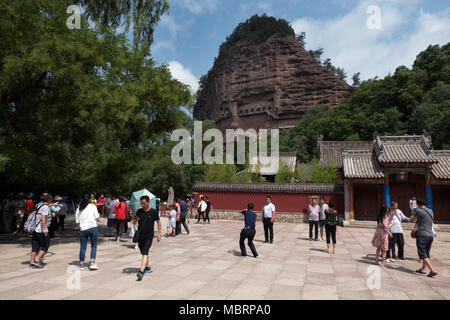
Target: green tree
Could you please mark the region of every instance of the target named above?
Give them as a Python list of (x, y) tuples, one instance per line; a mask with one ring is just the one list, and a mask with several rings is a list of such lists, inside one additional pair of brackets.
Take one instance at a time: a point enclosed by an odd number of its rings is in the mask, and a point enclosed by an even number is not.
[(77, 193), (87, 190), (95, 192), (111, 189), (124, 190), (128, 184), (126, 179), (144, 156), (147, 145), (157, 142), (161, 135), (182, 125), (184, 111), (179, 106), (192, 104), (192, 97), (188, 87), (173, 79), (166, 65), (157, 66), (148, 54), (133, 47), (123, 34), (118, 34), (107, 25), (99, 24), (91, 28), (84, 16), (80, 30), (69, 30), (65, 25), (67, 17), (66, 8), (73, 3), (68, 0), (55, 1), (47, 0), (28, 1), (24, 0), (8, 0), (0, 2), (0, 36), (0, 62), (2, 66), (0, 73), (0, 139), (3, 143), (2, 153), (8, 160), (3, 177), (6, 181), (29, 189), (64, 190)]

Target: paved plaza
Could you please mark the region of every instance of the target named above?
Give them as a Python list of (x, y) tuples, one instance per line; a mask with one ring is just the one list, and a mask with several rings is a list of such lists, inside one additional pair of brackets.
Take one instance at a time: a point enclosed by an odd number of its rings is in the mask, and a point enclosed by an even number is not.
[[(5, 236), (0, 237), (0, 299), (112, 299), (125, 300), (160, 299), (164, 300), (187, 299), (394, 299), (450, 299), (450, 233), (441, 232), (432, 246), (432, 261), (439, 275), (432, 279), (413, 273), (419, 266), (414, 240), (405, 234), (405, 261), (398, 261), (380, 269), (380, 288), (376, 288), (377, 269), (374, 265), (374, 249), (370, 243), (374, 230), (360, 228), (337, 228), (338, 249), (336, 254), (326, 254), (326, 241), (310, 242), (308, 238), (308, 224), (274, 223), (275, 240), (273, 244), (264, 243), (262, 223), (258, 223), (255, 243), (260, 256), (256, 258), (240, 256), (238, 241), (243, 222), (237, 221), (213, 220), (211, 224), (196, 224), (194, 219), (190, 220), (191, 235), (184, 234), (175, 238), (162, 238), (161, 242), (154, 241), (150, 253), (153, 273), (146, 275), (141, 283), (136, 281), (136, 273), (140, 264), (141, 255), (135, 251), (131, 239), (125, 237), (123, 242), (115, 243), (113, 238), (100, 236), (97, 257), (99, 271), (79, 270), (73, 265), (78, 264), (79, 241), (73, 225), (73, 217), (69, 217), (67, 233), (52, 240), (50, 249), (44, 261), (47, 266), (43, 269), (33, 269), (28, 266), (30, 255), (30, 236), (15, 237)], [(167, 219), (162, 216), (162, 225), (164, 234)], [(105, 219), (101, 223), (104, 230)], [(87, 259), (90, 251), (88, 246)]]

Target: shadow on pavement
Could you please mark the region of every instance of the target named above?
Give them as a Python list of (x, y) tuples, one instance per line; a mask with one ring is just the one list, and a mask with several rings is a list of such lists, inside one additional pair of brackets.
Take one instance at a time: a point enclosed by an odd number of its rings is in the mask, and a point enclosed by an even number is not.
[(226, 252), (233, 254), (235, 256), (242, 256), (241, 252), (240, 252), (236, 250), (230, 250)]
[(311, 248), (310, 249), (310, 250), (315, 251), (327, 253), (327, 250), (325, 249)]
[(124, 268), (122, 272), (123, 273), (129, 274), (138, 273), (140, 270), (140, 268)]

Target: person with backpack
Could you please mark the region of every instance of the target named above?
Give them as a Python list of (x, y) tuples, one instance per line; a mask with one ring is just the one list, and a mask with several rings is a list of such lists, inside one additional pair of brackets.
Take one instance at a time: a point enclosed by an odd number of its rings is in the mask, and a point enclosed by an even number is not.
[(114, 207), (113, 213), (115, 214), (115, 219), (117, 232), (116, 241), (120, 242), (121, 237), (124, 232), (125, 226), (126, 223), (127, 225), (127, 212), (129, 212), (129, 208), (125, 201), (125, 197), (121, 196), (119, 198), (119, 203), (117, 203)]
[(27, 231), (32, 232), (32, 249), (30, 265), (28, 266), (32, 267), (43, 268), (44, 266), (41, 261), (48, 249), (50, 245), (49, 233), (50, 219), (50, 207), (52, 200), (52, 196), (46, 193), (42, 198), (42, 201), (30, 215), (25, 227)]
[(98, 270), (98, 267), (96, 263), (96, 257), (98, 238), (98, 227), (97, 223), (100, 217), (97, 208), (95, 204), (92, 204), (89, 195), (85, 194), (82, 199), (78, 208), (75, 215), (76, 223), (80, 228), (80, 251), (79, 255), (80, 263), (80, 269), (83, 270), (84, 268), (85, 253), (86, 253), (88, 239), (90, 238), (91, 246), (90, 261), (89, 270)]
[(426, 207), (426, 203), (421, 199), (417, 199), (417, 206), (418, 208), (414, 215), (410, 218), (412, 222), (416, 222), (417, 226), (417, 230), (414, 232), (416, 237), (416, 244), (418, 252), (419, 258), (422, 259), (423, 264), (421, 268), (415, 271), (416, 273), (421, 274), (426, 274), (426, 267), (430, 270), (429, 274), (426, 276), (431, 278), (437, 275), (437, 273), (434, 269), (431, 263), (430, 255), (431, 247), (433, 242), (434, 234), (433, 227), (434, 213), (430, 208)]
[(209, 215), (210, 212), (213, 208), (211, 203), (208, 196), (207, 198), (206, 196), (206, 200), (205, 202), (207, 206), (205, 212), (204, 222), (208, 221), (206, 222), (209, 224), (210, 224), (210, 220)]
[(336, 239), (337, 217), (337, 212), (334, 208), (334, 203), (330, 202), (329, 203), (326, 208), (325, 213), (325, 219), (324, 221), (326, 238), (327, 248), (327, 253), (331, 253), (331, 241), (332, 239), (333, 247), (333, 253), (336, 253)]

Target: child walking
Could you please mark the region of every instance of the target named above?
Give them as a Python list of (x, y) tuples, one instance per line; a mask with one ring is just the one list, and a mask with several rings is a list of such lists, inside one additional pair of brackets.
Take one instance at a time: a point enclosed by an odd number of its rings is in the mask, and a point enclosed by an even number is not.
[(169, 218), (167, 226), (167, 232), (166, 237), (172, 236), (173, 237), (175, 236), (176, 228), (176, 219), (177, 213), (176, 206), (172, 204), (170, 207), (171, 210), (169, 214)]

